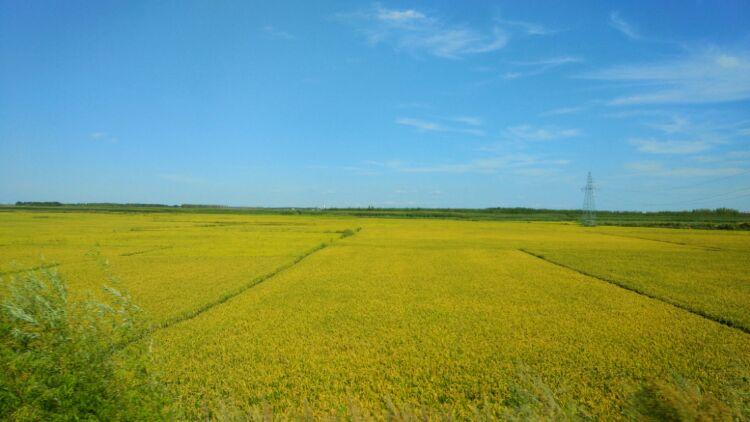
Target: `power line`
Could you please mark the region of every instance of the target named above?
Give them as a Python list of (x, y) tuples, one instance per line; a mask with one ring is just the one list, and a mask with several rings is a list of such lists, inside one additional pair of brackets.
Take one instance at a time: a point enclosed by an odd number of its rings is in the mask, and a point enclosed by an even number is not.
[(688, 204), (697, 205), (708, 202), (732, 200), (748, 197), (750, 197), (750, 192), (747, 192), (747, 193), (739, 195), (729, 197), (714, 199), (710, 199), (696, 200)]
[(750, 170), (745, 170), (745, 171), (731, 175), (719, 177), (690, 185), (679, 186), (669, 189), (672, 190), (685, 189), (712, 183), (716, 181), (723, 180), (731, 178), (750, 173)]
[(744, 175), (750, 173), (750, 169), (732, 175), (722, 176), (706, 180), (701, 182), (673, 187), (662, 188), (656, 189), (646, 190), (618, 189), (623, 192), (642, 193), (651, 193), (666, 192), (676, 190), (680, 190), (692, 188), (699, 186), (703, 186), (714, 182), (728, 179)]
[(636, 208), (653, 207), (680, 205), (698, 204), (712, 201), (723, 200), (731, 200), (738, 199), (750, 196), (750, 187), (743, 187), (738, 189), (733, 190), (701, 198), (697, 198), (663, 203), (645, 203), (611, 196), (602, 192), (598, 192), (597, 195), (605, 198), (610, 202), (619, 203)]
[(735, 198), (731, 197), (727, 198), (721, 198), (728, 195), (732, 195), (738, 193), (745, 192), (750, 196), (750, 187), (744, 187), (742, 188), (706, 197), (668, 203), (644, 204), (646, 206), (665, 206), (704, 202), (717, 199), (734, 199), (746, 196), (748, 195), (740, 195)]

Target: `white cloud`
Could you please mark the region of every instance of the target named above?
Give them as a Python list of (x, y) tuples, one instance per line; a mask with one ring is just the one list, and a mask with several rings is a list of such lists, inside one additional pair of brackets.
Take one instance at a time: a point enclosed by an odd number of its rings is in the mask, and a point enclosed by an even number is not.
[(295, 38), (291, 33), (278, 29), (271, 25), (267, 25), (263, 27), (262, 26), (261, 30), (265, 35), (271, 38), (285, 40), (291, 40)]
[(397, 108), (406, 109), (430, 109), (434, 107), (429, 103), (423, 102), (414, 101), (412, 102), (403, 102), (396, 105)]
[(458, 133), (479, 136), (484, 136), (485, 132), (482, 130), (475, 127), (482, 122), (475, 119), (477, 118), (464, 118), (450, 119), (456, 122), (462, 123), (471, 127), (463, 127), (447, 126), (437, 122), (408, 117), (400, 117), (395, 120), (397, 124), (414, 128), (421, 132), (439, 132)]
[(710, 142), (702, 141), (684, 141), (666, 140), (644, 139), (632, 139), (628, 142), (632, 145), (635, 146), (638, 151), (646, 153), (657, 154), (692, 154), (704, 151), (712, 148), (712, 144)]
[(371, 10), (363, 12), (337, 15), (339, 19), (358, 26), (371, 44), (391, 44), (396, 50), (417, 53), (424, 53), (443, 58), (457, 59), (469, 55), (487, 53), (501, 49), (508, 43), (507, 32), (497, 26), (488, 31), (482, 31), (463, 25), (450, 24), (443, 20), (413, 9), (390, 9), (377, 4)]
[(94, 132), (90, 134), (90, 138), (96, 141), (102, 142), (113, 143), (117, 143), (118, 139), (115, 137), (109, 135), (108, 133), (104, 132)]
[(160, 178), (172, 182), (178, 183), (191, 184), (199, 183), (200, 180), (188, 175), (172, 173), (165, 174), (156, 174)]
[(627, 169), (637, 173), (645, 173), (652, 174), (664, 171), (664, 167), (661, 163), (653, 161), (640, 161), (638, 162), (627, 163), (625, 167)]
[(667, 168), (662, 163), (653, 161), (642, 161), (640, 162), (634, 162), (626, 164), (625, 168), (636, 174), (641, 175), (668, 177), (701, 177), (724, 176), (730, 176), (746, 172), (746, 170), (738, 167), (683, 167)]
[(422, 13), (412, 9), (404, 10), (391, 10), (380, 7), (377, 10), (377, 18), (380, 20), (400, 24), (418, 21), (425, 20), (426, 16)]
[(717, 155), (704, 155), (692, 157), (696, 162), (705, 163), (721, 163), (728, 165), (750, 166), (750, 151), (729, 151), (729, 152)]
[[(737, 121), (735, 116), (711, 111), (684, 110), (678, 113), (650, 108), (639, 113), (625, 113), (624, 117), (636, 117), (635, 124), (649, 128), (654, 134), (642, 134), (628, 140), (639, 152), (653, 154), (691, 155), (705, 152), (719, 146), (726, 148), (740, 148), (742, 144), (741, 134), (736, 129), (743, 126), (746, 121)], [(698, 156), (694, 156), (690, 159), (697, 160)]]
[(496, 23), (497, 22), (503, 25), (509, 26), (516, 27), (520, 28), (525, 34), (530, 35), (549, 35), (558, 32), (547, 28), (540, 24), (531, 22), (512, 20), (496, 19)]
[(563, 65), (574, 63), (578, 63), (583, 60), (579, 58), (570, 56), (561, 56), (559, 57), (555, 57), (530, 61), (523, 61), (509, 62), (517, 69), (513, 71), (507, 72), (503, 75), (503, 79), (515, 79), (521, 77), (538, 75)]
[(557, 159), (542, 159), (538, 157), (526, 154), (511, 154), (471, 160), (466, 162), (429, 165), (408, 165), (400, 162), (389, 167), (397, 171), (407, 173), (477, 173), (488, 174), (502, 172), (510, 172), (514, 174), (533, 175), (541, 175), (553, 171), (557, 171), (562, 166), (567, 165), (570, 161)]
[(504, 132), (504, 137), (511, 140), (528, 142), (541, 141), (548, 141), (569, 138), (578, 136), (582, 133), (577, 129), (565, 129), (550, 127), (536, 127), (526, 124), (506, 128)]
[(669, 121), (661, 123), (654, 123), (650, 125), (650, 126), (668, 134), (681, 133), (685, 132), (691, 125), (689, 120), (682, 116), (674, 115), (670, 117)]
[(558, 66), (564, 64), (581, 62), (583, 60), (579, 58), (571, 56), (561, 56), (557, 57), (554, 57), (543, 59), (528, 61), (516, 61), (510, 63), (512, 64), (522, 66)]
[(688, 55), (681, 58), (659, 63), (615, 66), (586, 74), (584, 78), (642, 84), (645, 88), (641, 92), (612, 99), (609, 105), (626, 105), (672, 103), (708, 103), (744, 100), (750, 98), (750, 52), (746, 51), (731, 53), (710, 49)]
[(392, 192), (399, 195), (403, 195), (416, 193), (417, 192), (412, 190), (406, 189), (397, 189)]
[(620, 16), (618, 11), (614, 11), (610, 13), (609, 21), (609, 25), (623, 34), (629, 38), (636, 40), (641, 38), (641, 36), (635, 28), (630, 24), (624, 20)]
[(664, 175), (675, 177), (702, 177), (725, 176), (730, 176), (743, 173), (745, 171), (741, 168), (730, 167), (722, 168), (707, 168), (685, 167), (678, 168), (672, 168)]
[(577, 113), (585, 109), (584, 107), (563, 107), (561, 108), (554, 109), (541, 113), (542, 116), (563, 115)]
[(446, 129), (441, 125), (437, 123), (413, 118), (397, 118), (395, 123), (402, 125), (414, 127), (420, 131), (445, 131)]
[(458, 117), (454, 117), (450, 120), (472, 126), (481, 126), (483, 123), (481, 119), (481, 118), (473, 116), (456, 116)]
[(513, 173), (520, 176), (531, 177), (550, 177), (559, 174), (560, 170), (555, 168), (541, 167), (536, 168), (527, 168), (519, 169)]

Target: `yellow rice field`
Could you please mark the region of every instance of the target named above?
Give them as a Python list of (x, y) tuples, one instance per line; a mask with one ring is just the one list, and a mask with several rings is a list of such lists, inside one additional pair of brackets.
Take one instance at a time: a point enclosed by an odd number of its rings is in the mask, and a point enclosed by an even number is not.
[(591, 416), (620, 420), (630, 398), (643, 384), (655, 380), (683, 379), (723, 401), (741, 407), (750, 406), (750, 236), (745, 232), (579, 226), (565, 223), (490, 222), (262, 215), (66, 213), (0, 212), (0, 273), (9, 278), (13, 272), (42, 265), (56, 267), (78, 294), (98, 289), (110, 271), (146, 311), (155, 328), (153, 348), (156, 362), (183, 406), (200, 415), (217, 415), (227, 408), (246, 410), (265, 405), (278, 412), (310, 411), (315, 415), (333, 415), (353, 406), (374, 413), (387, 406), (449, 408), (456, 416), (470, 418), (478, 408), (500, 406), (520, 378), (519, 367), (544, 383), (561, 402), (571, 402)]

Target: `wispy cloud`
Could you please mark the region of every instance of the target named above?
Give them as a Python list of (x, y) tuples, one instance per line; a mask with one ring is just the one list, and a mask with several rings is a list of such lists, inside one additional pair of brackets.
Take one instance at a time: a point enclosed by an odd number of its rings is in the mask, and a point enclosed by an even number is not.
[(507, 72), (503, 75), (503, 79), (516, 79), (522, 77), (538, 75), (546, 72), (552, 69), (568, 64), (582, 62), (581, 58), (569, 56), (562, 56), (558, 57), (555, 57), (531, 61), (525, 61), (509, 62), (514, 68), (514, 70)]
[(497, 22), (502, 25), (520, 28), (525, 34), (530, 35), (548, 35), (556, 33), (557, 31), (548, 28), (542, 25), (537, 23), (524, 21), (514, 20), (496, 19), (496, 23)]
[(507, 127), (502, 134), (505, 139), (516, 141), (527, 142), (549, 141), (575, 137), (581, 135), (581, 130), (569, 128), (543, 127), (537, 127), (527, 124)]
[(737, 120), (737, 117), (726, 113), (719, 113), (715, 110), (703, 111), (699, 109), (686, 109), (676, 113), (669, 108), (657, 109), (649, 107), (641, 109), (628, 109), (604, 114), (605, 117), (634, 119), (634, 122), (640, 125), (670, 136), (677, 134), (683, 137), (688, 136), (694, 139), (703, 139), (716, 144), (730, 143), (742, 136), (742, 129), (745, 125), (750, 124), (750, 120)]
[(408, 25), (409, 24), (418, 21), (422, 21), (428, 18), (424, 14), (418, 11), (410, 9), (406, 10), (391, 10), (380, 7), (376, 7), (376, 17), (380, 20), (386, 22), (390, 22), (397, 25), (404, 24)]
[(641, 38), (641, 36), (635, 27), (621, 18), (619, 12), (615, 11), (610, 13), (609, 20), (609, 25), (631, 39), (636, 40)]
[(649, 108), (641, 113), (626, 112), (622, 117), (634, 118), (632, 125), (647, 128), (648, 131), (630, 138), (628, 141), (639, 153), (669, 155), (690, 155), (689, 160), (701, 161), (705, 156), (708, 162), (730, 161), (728, 160), (718, 160), (716, 154), (706, 155), (707, 151), (720, 147), (723, 149), (742, 148), (743, 139), (736, 129), (743, 127), (745, 120), (737, 121), (737, 117), (714, 111), (699, 111), (687, 109), (679, 112)]
[(262, 26), (261, 30), (263, 34), (270, 38), (284, 40), (291, 40), (295, 38), (292, 34), (286, 31), (281, 30), (271, 25), (267, 25), (263, 27)]
[(705, 151), (713, 147), (712, 143), (700, 140), (692, 141), (658, 140), (654, 139), (632, 139), (628, 142), (635, 147), (638, 151), (653, 154), (693, 154)]
[(712, 103), (744, 100), (750, 98), (750, 52), (746, 50), (734, 53), (721, 51), (716, 49), (708, 49), (677, 59), (660, 63), (615, 66), (586, 74), (584, 78), (642, 84), (643, 88), (640, 92), (615, 98), (610, 101), (609, 105), (627, 105), (673, 103)]
[(377, 4), (367, 11), (337, 15), (338, 19), (356, 26), (364, 33), (369, 43), (375, 45), (382, 43), (392, 45), (396, 50), (427, 54), (443, 58), (455, 59), (470, 55), (493, 52), (504, 47), (508, 41), (508, 35), (499, 25), (483, 31), (464, 25), (449, 23), (442, 19), (414, 9), (390, 9)]
[(94, 132), (90, 134), (90, 138), (95, 141), (111, 143), (117, 143), (118, 139), (117, 138), (112, 136), (105, 132)]
[(730, 176), (746, 172), (746, 169), (735, 167), (665, 167), (661, 162), (653, 161), (642, 161), (625, 164), (626, 169), (637, 175), (642, 175), (668, 177), (701, 177), (724, 176)]
[(541, 175), (559, 171), (561, 167), (569, 164), (569, 160), (557, 159), (546, 159), (527, 154), (507, 154), (455, 163), (446, 163), (426, 165), (420, 165), (410, 164), (399, 161), (381, 163), (381, 165), (395, 171), (406, 173), (476, 173), (487, 174), (503, 172), (508, 172), (513, 174), (534, 175)]
[(413, 101), (409, 102), (403, 102), (396, 104), (396, 108), (403, 109), (432, 109), (433, 105), (426, 102)]
[(171, 182), (187, 184), (193, 184), (200, 183), (200, 180), (188, 175), (183, 174), (171, 173), (163, 173), (161, 174), (157, 174), (157, 177)]
[(396, 119), (396, 123), (400, 125), (409, 126), (415, 128), (420, 131), (433, 131), (438, 132), (447, 130), (443, 126), (435, 122), (428, 121), (414, 118), (401, 117)]
[(649, 126), (668, 134), (680, 133), (684, 132), (691, 127), (691, 123), (686, 117), (678, 115), (672, 115), (667, 122), (651, 123)]
[(578, 107), (565, 107), (549, 110), (540, 114), (542, 116), (564, 115), (577, 113), (583, 111), (585, 107), (580, 106)]
[(442, 132), (466, 134), (476, 136), (485, 136), (485, 131), (476, 127), (481, 125), (481, 120), (471, 117), (467, 117), (451, 118), (450, 120), (455, 122), (464, 124), (465, 127), (450, 126), (434, 121), (408, 117), (400, 117), (395, 120), (397, 124), (411, 127), (421, 132)]
[(750, 151), (738, 151), (730, 151), (722, 154), (706, 155), (702, 155), (691, 157), (694, 161), (702, 163), (720, 163), (727, 165), (750, 167)]
[(570, 63), (575, 63), (583, 61), (580, 58), (571, 56), (560, 56), (530, 61), (514, 61), (509, 63), (520, 66), (529, 66), (533, 67), (542, 66), (557, 66)]
[(451, 120), (468, 125), (473, 126), (482, 126), (483, 123), (481, 118), (473, 116), (459, 116), (451, 118)]

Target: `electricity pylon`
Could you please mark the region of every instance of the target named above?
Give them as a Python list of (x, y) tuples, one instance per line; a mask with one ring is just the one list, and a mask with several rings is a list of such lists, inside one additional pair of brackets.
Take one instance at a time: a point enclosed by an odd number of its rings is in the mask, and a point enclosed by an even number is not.
[(595, 203), (595, 197), (594, 193), (596, 188), (595, 187), (591, 172), (588, 172), (586, 186), (582, 188), (584, 195), (583, 210), (581, 222), (583, 226), (596, 226)]

